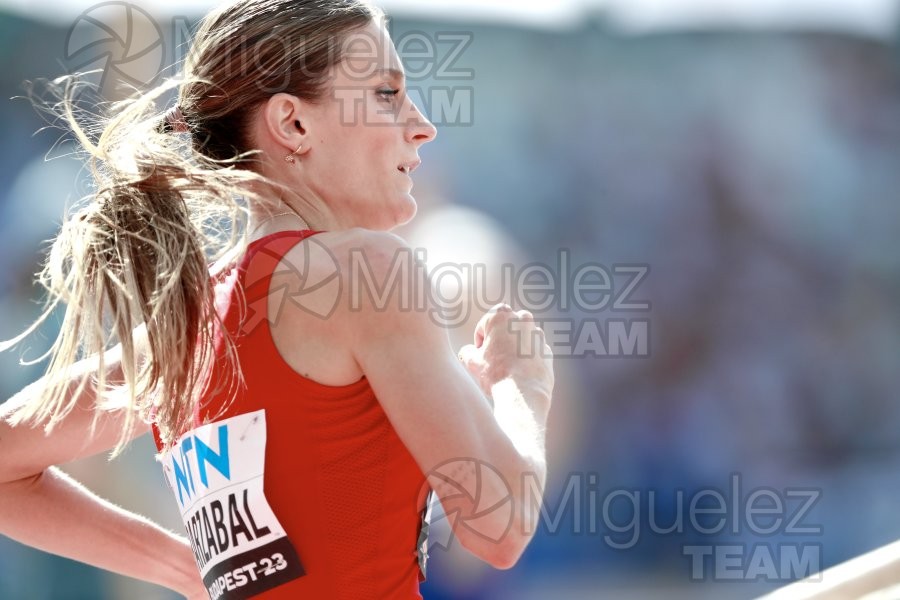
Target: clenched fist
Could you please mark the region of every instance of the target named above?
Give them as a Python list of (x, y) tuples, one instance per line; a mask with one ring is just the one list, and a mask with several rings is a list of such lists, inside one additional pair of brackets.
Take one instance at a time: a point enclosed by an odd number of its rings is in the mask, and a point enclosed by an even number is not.
[(526, 310), (514, 311), (508, 304), (499, 304), (491, 308), (479, 321), (474, 332), (474, 343), (463, 346), (458, 355), (468, 371), (486, 394), (490, 397), (493, 386), (507, 379), (512, 379), (523, 393), (530, 397), (537, 395), (535, 399), (547, 403), (551, 401), (554, 379), (551, 347), (546, 343), (543, 330), (535, 323), (532, 313)]

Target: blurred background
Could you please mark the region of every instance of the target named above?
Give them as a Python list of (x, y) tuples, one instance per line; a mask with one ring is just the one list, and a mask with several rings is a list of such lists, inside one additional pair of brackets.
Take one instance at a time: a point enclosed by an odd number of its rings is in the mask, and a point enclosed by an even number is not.
[[(900, 368), (900, 3), (894, 0), (726, 0), (587, 0), (549, 3), (384, 0), (393, 35), (410, 75), (409, 89), (440, 132), (421, 152), (424, 164), (415, 174), (419, 216), (399, 233), (428, 252), (429, 264), (478, 262), (487, 265), (487, 279), (463, 283), (462, 296), (516, 297), (498, 275), (501, 265), (543, 264), (562, 278), (561, 253), (574, 265), (646, 265), (650, 271), (631, 292), (630, 301), (650, 303), (647, 311), (550, 306), (537, 316), (568, 324), (574, 335), (558, 341), (558, 389), (549, 426), (550, 473), (541, 528), (519, 565), (509, 572), (493, 571), (466, 555), (437, 522), (426, 599), (750, 598), (900, 537)], [(65, 207), (89, 190), (85, 175), (56, 130), (37, 133), (44, 123), (23, 95), (25, 80), (102, 67), (101, 91), (114, 99), (118, 83), (148, 84), (183, 56), (189, 28), (214, 3), (197, 1), (143, 3), (0, 0), (0, 337), (14, 337), (38, 314), (40, 291), (31, 282)], [(0, 536), (0, 598), (173, 598), (164, 590), (34, 551)], [(105, 497), (178, 529), (180, 518), (146, 438), (112, 463), (102, 456), (65, 467)], [(577, 334), (585, 325), (640, 318), (649, 325), (646, 351), (623, 356)], [(0, 355), (0, 401), (40, 375), (40, 367), (17, 364), (44, 352), (54, 332), (51, 324), (16, 350)], [(457, 344), (468, 340), (478, 305), (469, 320), (452, 331)], [(755, 502), (774, 511), (752, 520), (745, 507)], [(630, 279), (617, 274), (613, 286), (619, 294)], [(728, 501), (715, 513), (716, 494)], [(728, 527), (713, 526), (724, 513)]]

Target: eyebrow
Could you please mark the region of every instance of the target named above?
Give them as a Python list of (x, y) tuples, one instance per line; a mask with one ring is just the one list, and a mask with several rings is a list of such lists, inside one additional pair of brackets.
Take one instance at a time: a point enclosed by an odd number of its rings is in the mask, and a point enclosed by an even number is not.
[(382, 74), (386, 74), (401, 80), (405, 80), (405, 73), (400, 70), (392, 68), (387, 69), (379, 69), (376, 73)]

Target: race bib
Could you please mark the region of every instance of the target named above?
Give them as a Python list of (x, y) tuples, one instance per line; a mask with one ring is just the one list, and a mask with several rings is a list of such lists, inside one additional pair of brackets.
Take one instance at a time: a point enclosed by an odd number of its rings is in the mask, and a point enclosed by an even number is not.
[(303, 576), (305, 572), (294, 548), (265, 498), (263, 488), (265, 464), (266, 429), (265, 410), (261, 410), (201, 426), (183, 435), (174, 447), (160, 456), (165, 475), (178, 504), (202, 578), (212, 600), (234, 600), (247, 598)]

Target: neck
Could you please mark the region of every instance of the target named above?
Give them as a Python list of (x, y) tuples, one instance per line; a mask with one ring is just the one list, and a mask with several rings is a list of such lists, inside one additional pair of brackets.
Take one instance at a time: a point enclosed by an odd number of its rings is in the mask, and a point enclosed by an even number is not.
[(325, 203), (316, 198), (310, 198), (295, 191), (270, 183), (263, 182), (252, 184), (254, 190), (263, 202), (251, 204), (248, 226), (248, 234), (251, 240), (273, 233), (284, 230), (312, 229), (318, 231), (334, 231), (344, 228), (337, 215), (333, 213)]
[(285, 204), (282, 210), (262, 211), (252, 211), (248, 225), (248, 236), (251, 241), (280, 231), (312, 229), (308, 221)]

